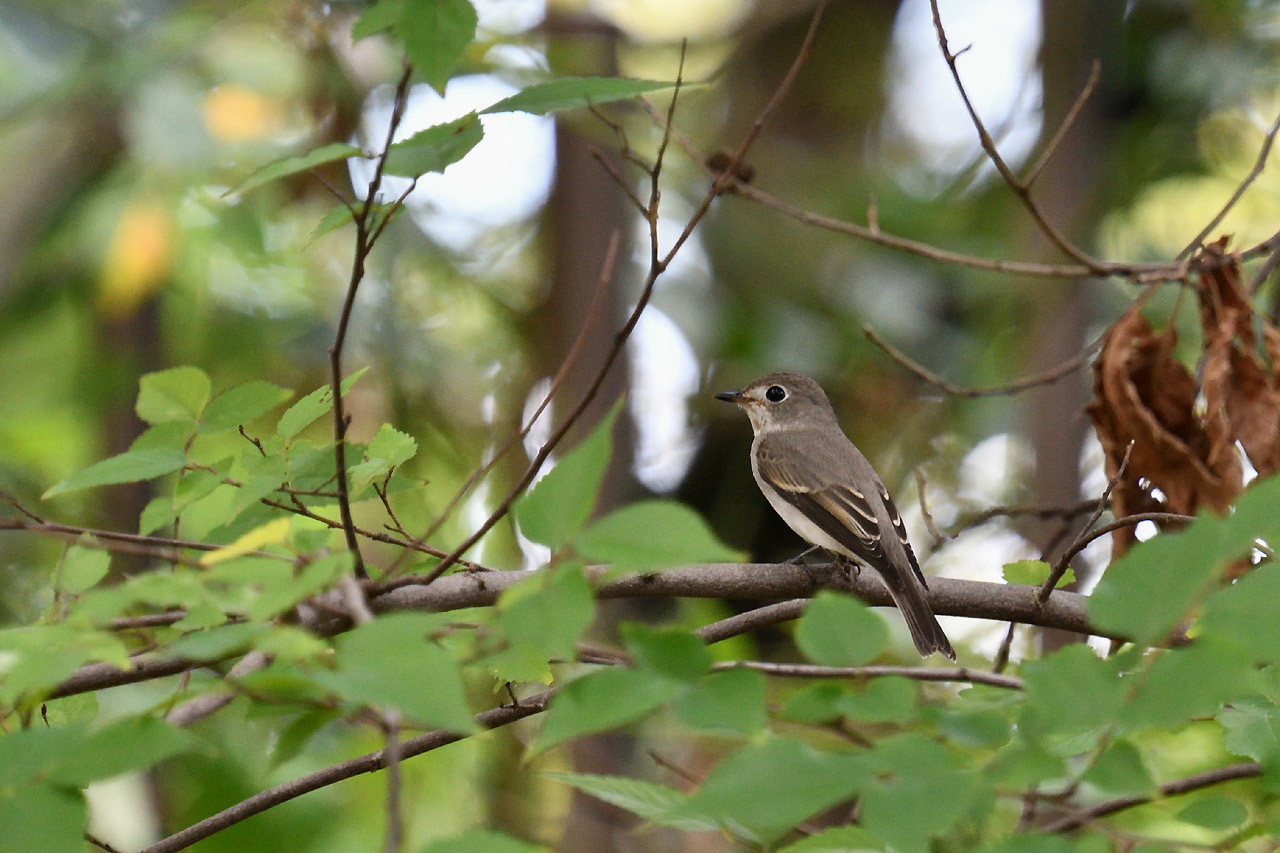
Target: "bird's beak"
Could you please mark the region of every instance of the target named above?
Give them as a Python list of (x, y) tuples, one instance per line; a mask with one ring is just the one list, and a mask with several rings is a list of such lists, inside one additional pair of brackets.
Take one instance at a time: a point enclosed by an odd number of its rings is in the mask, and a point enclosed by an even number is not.
[(740, 391), (715, 392), (714, 397), (718, 400), (739, 404), (747, 400)]

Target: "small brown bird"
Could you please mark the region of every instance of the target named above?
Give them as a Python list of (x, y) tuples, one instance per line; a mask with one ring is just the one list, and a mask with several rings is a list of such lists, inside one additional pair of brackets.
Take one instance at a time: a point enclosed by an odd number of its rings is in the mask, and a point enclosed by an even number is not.
[(906, 621), (916, 648), (923, 657), (937, 651), (954, 661), (956, 656), (926, 598), (927, 584), (910, 545), (903, 522), (882, 481), (868, 461), (843, 432), (827, 397), (817, 382), (797, 373), (777, 372), (761, 377), (740, 391), (716, 393), (715, 398), (737, 404), (748, 414), (754, 433), (751, 454), (752, 473), (763, 494), (789, 527), (811, 544), (875, 570)]

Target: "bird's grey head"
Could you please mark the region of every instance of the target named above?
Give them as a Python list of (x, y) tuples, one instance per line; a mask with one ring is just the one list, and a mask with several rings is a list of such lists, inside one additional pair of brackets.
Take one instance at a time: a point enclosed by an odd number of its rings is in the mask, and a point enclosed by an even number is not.
[(775, 372), (763, 376), (739, 391), (716, 393), (716, 399), (735, 403), (746, 412), (756, 433), (766, 430), (835, 424), (836, 417), (825, 393), (815, 381), (800, 374), (789, 372)]

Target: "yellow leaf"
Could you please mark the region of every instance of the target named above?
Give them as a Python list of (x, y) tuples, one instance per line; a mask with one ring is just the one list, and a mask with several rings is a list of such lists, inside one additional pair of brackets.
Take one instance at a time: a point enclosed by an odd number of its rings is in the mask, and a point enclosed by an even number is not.
[(103, 311), (112, 318), (127, 317), (160, 288), (170, 272), (173, 250), (173, 229), (170, 215), (163, 207), (153, 202), (136, 200), (124, 204), (104, 256), (98, 302)]
[(213, 137), (223, 142), (234, 143), (263, 139), (277, 133), (281, 126), (281, 105), (277, 101), (244, 86), (235, 84), (225, 84), (212, 89), (203, 100), (203, 117), (206, 128)]
[(282, 542), (290, 531), (290, 519), (282, 518), (267, 523), (247, 532), (230, 545), (207, 553), (200, 558), (201, 565), (209, 566), (247, 554), (269, 544), (276, 544)]

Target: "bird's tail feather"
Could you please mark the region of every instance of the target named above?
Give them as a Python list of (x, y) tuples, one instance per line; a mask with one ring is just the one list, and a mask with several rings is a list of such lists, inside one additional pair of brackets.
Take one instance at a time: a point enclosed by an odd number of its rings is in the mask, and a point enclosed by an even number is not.
[(900, 584), (885, 583), (886, 587), (903, 616), (917, 650), (922, 656), (927, 657), (934, 652), (940, 652), (952, 661), (956, 660), (956, 654), (926, 599), (924, 589), (910, 578), (904, 578)]

